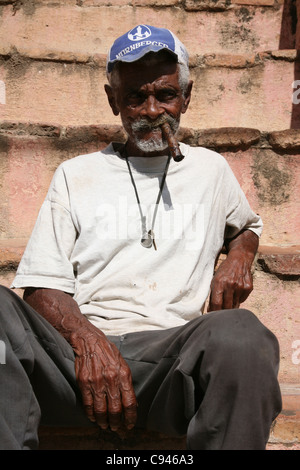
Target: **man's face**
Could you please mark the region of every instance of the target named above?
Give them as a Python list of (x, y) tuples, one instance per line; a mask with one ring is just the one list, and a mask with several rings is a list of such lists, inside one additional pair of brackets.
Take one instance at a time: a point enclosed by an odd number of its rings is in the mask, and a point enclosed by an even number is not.
[(115, 115), (120, 114), (124, 128), (128, 136), (127, 149), (137, 155), (143, 156), (147, 155), (151, 156), (165, 154), (167, 144), (162, 135), (160, 124), (167, 119), (174, 133), (178, 130), (181, 114), (185, 112), (190, 101), (191, 81), (187, 92), (184, 96), (179, 84), (177, 64), (169, 60), (163, 62), (158, 60), (155, 65), (136, 62), (131, 64), (125, 63), (120, 63), (119, 74), (120, 80), (117, 88), (113, 90), (106, 85), (106, 91), (112, 108)]

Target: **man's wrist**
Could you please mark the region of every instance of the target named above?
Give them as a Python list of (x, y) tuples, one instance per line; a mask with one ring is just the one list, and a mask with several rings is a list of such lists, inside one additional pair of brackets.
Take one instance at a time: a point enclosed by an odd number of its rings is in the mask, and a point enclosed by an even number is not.
[(244, 256), (245, 258), (253, 261), (257, 252), (259, 244), (259, 237), (253, 232), (249, 230), (242, 230), (236, 237), (231, 240), (228, 240), (226, 244), (228, 251), (228, 255), (233, 256)]
[(76, 355), (80, 356), (86, 354), (91, 353), (95, 350), (96, 344), (103, 340), (107, 341), (106, 336), (101, 331), (91, 324), (90, 325), (84, 326), (77, 330), (71, 333), (69, 341)]

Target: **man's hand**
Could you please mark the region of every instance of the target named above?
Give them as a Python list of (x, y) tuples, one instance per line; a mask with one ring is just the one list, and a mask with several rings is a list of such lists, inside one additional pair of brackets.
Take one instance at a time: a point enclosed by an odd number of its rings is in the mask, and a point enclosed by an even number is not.
[(211, 292), (208, 311), (237, 308), (245, 301), (253, 289), (253, 283), (251, 269), (252, 265), (258, 246), (258, 236), (251, 231), (247, 230), (240, 233), (228, 243), (228, 254), (226, 259), (220, 266), (215, 274), (211, 284)]
[(110, 428), (115, 431), (123, 425), (128, 429), (134, 428), (136, 419), (137, 404), (132, 382), (130, 369), (117, 348), (114, 344), (109, 342), (101, 332), (95, 332), (91, 334), (88, 332), (78, 339), (78, 333), (76, 333), (77, 340), (72, 344), (76, 355), (75, 366), (76, 378), (82, 394), (83, 404), (87, 415), (90, 420), (97, 423), (103, 429)]
[(113, 431), (123, 426), (130, 430), (135, 424), (137, 415), (137, 404), (131, 376), (131, 371), (115, 345), (109, 341), (103, 333), (89, 322), (81, 312), (71, 295), (55, 289), (44, 289), (26, 288), (23, 299), (30, 305), (54, 327), (71, 345), (75, 354), (75, 371), (78, 384), (82, 394), (83, 404), (89, 419), (105, 430), (109, 425)]

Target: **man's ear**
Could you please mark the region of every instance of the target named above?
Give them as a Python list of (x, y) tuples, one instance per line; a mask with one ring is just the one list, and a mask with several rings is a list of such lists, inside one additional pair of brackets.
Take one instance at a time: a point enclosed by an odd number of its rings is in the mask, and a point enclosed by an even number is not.
[(104, 88), (107, 95), (108, 100), (114, 115), (117, 116), (119, 115), (119, 109), (116, 103), (115, 95), (113, 91), (112, 87), (105, 83)]
[(185, 93), (183, 106), (182, 109), (182, 114), (183, 114), (187, 111), (191, 98), (191, 93), (193, 85), (193, 81), (189, 81), (188, 85), (187, 90)]

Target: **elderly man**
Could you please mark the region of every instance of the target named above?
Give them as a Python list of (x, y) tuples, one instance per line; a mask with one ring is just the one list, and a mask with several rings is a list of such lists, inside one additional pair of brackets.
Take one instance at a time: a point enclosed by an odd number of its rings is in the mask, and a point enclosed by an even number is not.
[[(188, 55), (182, 43), (168, 30), (145, 25), (140, 25), (115, 41), (108, 55), (107, 66), (108, 82), (105, 89), (113, 113), (120, 116), (127, 135), (126, 145), (112, 143), (102, 151), (74, 158), (61, 164), (55, 174), (12, 286), (25, 289), (23, 301), (9, 289), (1, 288), (1, 338), (6, 346), (6, 364), (0, 367), (2, 382), (0, 408), (0, 447), (6, 449), (36, 448), (38, 423), (70, 425), (93, 423), (105, 429), (142, 427), (175, 436), (187, 436), (187, 449), (265, 449), (272, 421), (280, 411), (281, 401), (277, 379), (278, 365), (278, 343), (273, 334), (250, 312), (239, 307), (252, 290), (251, 269), (262, 228), (260, 217), (253, 212), (225, 159), (215, 152), (179, 144), (184, 159), (178, 163), (171, 158), (163, 124), (168, 123), (174, 135), (190, 102), (192, 86), (188, 72)], [(227, 258), (214, 275), (215, 262), (224, 244), (228, 252)], [(210, 291), (208, 314), (201, 314)]]

